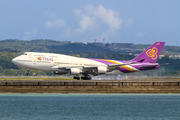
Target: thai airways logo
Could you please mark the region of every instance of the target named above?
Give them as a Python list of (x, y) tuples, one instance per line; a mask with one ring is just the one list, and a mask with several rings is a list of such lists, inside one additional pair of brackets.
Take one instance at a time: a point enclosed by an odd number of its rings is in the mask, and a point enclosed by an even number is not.
[(37, 59), (40, 61), (53, 61), (53, 58), (43, 57), (38, 57)]
[(41, 61), (41, 57), (36, 58), (40, 61)]
[(158, 49), (155, 47), (153, 47), (153, 48), (146, 51), (146, 54), (154, 60), (157, 59), (157, 55)]

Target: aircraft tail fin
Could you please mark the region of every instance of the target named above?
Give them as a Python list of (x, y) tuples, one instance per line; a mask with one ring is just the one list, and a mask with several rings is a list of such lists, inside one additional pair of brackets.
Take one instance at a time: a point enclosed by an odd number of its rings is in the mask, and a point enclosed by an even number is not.
[(159, 56), (162, 50), (165, 43), (166, 42), (157, 42), (152, 45), (147, 49), (135, 58), (134, 57), (133, 61), (146, 62), (156, 63), (158, 58), (159, 58)]

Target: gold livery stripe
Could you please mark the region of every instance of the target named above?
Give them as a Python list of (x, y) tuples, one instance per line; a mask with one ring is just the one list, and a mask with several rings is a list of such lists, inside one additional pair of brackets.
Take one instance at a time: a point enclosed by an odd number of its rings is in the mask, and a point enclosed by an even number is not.
[(108, 62), (110, 62), (115, 64), (119, 64), (120, 63), (110, 60), (101, 59)]
[(133, 71), (137, 71), (127, 66), (124, 65), (120, 67), (127, 69), (125, 70)]
[[(122, 65), (124, 66), (120, 66), (123, 68), (130, 71), (137, 71), (125, 65)], [(102, 60), (115, 64), (120, 64), (120, 63), (110, 60), (102, 59)]]

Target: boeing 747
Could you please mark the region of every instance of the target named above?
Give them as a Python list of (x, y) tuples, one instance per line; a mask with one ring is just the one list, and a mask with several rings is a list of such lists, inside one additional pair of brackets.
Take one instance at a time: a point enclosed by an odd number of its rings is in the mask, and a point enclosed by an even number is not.
[(13, 63), (21, 67), (23, 67), (27, 68), (27, 75), (31, 75), (29, 73), (29, 69), (46, 70), (54, 71), (54, 74), (56, 74), (60, 75), (69, 73), (75, 77), (73, 78), (79, 80), (80, 78), (84, 80), (90, 80), (92, 75), (96, 76), (97, 75), (106, 74), (104, 73), (115, 71), (113, 70), (118, 70), (123, 73), (128, 73), (142, 71), (147, 70), (158, 69), (160, 66), (158, 62), (157, 64), (157, 60), (165, 43), (166, 42), (156, 42), (151, 46), (139, 55), (132, 60), (128, 61), (112, 60), (102, 59), (82, 58), (75, 57), (67, 55), (50, 53), (30, 52), (25, 52), (24, 54), (17, 57), (12, 60)]

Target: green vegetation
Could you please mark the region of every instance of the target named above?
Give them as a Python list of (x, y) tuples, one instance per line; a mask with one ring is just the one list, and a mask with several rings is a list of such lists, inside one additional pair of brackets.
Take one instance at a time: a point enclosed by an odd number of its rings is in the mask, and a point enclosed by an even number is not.
[(15, 52), (27, 52), (25, 51), (32, 52), (53, 52), (68, 51), (72, 52), (79, 51), (77, 52), (82, 51), (89, 52), (89, 49), (91, 49), (91, 52), (110, 52), (110, 50), (107, 50), (91, 44), (73, 43), (72, 43), (68, 41), (63, 41), (45, 40), (34, 40), (30, 41), (16, 40), (3, 40), (1, 41), (0, 42), (0, 51)]

